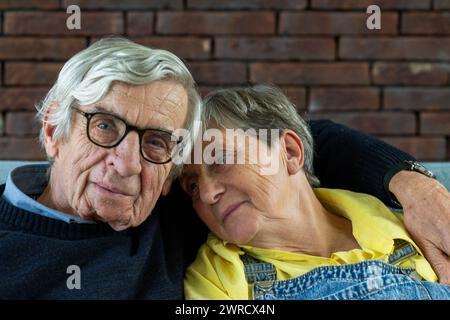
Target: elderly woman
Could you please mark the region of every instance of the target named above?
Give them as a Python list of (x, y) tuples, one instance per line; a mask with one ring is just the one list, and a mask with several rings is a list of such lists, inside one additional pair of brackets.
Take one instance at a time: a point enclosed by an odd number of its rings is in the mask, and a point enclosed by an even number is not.
[[(183, 189), (191, 195), (194, 209), (212, 232), (200, 250), (194, 263), (188, 268), (185, 280), (185, 296), (191, 299), (450, 299), (450, 287), (434, 283), (437, 278), (431, 267), (405, 229), (400, 215), (395, 214), (380, 201), (369, 195), (344, 190), (316, 188), (319, 183), (312, 170), (313, 152), (313, 141), (307, 125), (296, 112), (294, 107), (278, 89), (267, 86), (258, 86), (248, 89), (231, 89), (218, 91), (206, 97), (204, 121), (208, 127), (221, 130), (224, 134), (213, 142), (215, 163), (186, 165), (181, 182)], [(245, 143), (234, 143), (244, 132), (237, 133), (234, 137), (225, 134), (225, 129), (254, 129), (259, 135), (249, 134)], [(267, 143), (261, 140), (258, 129), (279, 129), (279, 137)], [(262, 160), (261, 155), (270, 154), (269, 161), (278, 164), (276, 174), (266, 175), (262, 170), (268, 164)], [(245, 164), (235, 164), (238, 155), (243, 155)], [(257, 140), (258, 152), (248, 147)]]

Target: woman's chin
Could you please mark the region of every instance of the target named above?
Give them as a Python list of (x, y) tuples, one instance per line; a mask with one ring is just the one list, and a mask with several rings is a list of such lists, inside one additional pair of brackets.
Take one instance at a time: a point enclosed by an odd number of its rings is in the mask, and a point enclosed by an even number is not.
[(261, 226), (258, 219), (255, 215), (251, 214), (248, 210), (247, 212), (241, 212), (233, 213), (221, 226), (221, 233), (219, 237), (231, 243), (244, 245), (249, 244), (260, 230)]
[(222, 237), (228, 241), (228, 242), (239, 245), (246, 245), (250, 244), (255, 234), (254, 230), (246, 230), (242, 228), (238, 228), (229, 233), (224, 237)]

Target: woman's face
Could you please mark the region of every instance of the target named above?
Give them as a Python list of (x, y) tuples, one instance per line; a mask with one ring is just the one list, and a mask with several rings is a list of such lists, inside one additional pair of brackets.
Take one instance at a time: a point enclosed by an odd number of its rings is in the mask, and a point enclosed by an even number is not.
[[(288, 215), (282, 209), (288, 193), (288, 175), (283, 164), (283, 147), (273, 153), (265, 142), (261, 142), (255, 137), (247, 137), (258, 142), (258, 153), (249, 148), (250, 140), (245, 143), (236, 144), (230, 147), (226, 145), (224, 133), (224, 141), (216, 141), (222, 147), (215, 151), (220, 153), (220, 159), (232, 155), (243, 154), (245, 164), (198, 164), (186, 165), (181, 180), (182, 188), (191, 195), (194, 208), (205, 224), (220, 238), (236, 244), (250, 244), (255, 240), (259, 239), (261, 235), (275, 220), (288, 219)], [(267, 161), (262, 162), (259, 154), (266, 154), (270, 161), (280, 161), (279, 167), (276, 173), (271, 175), (264, 175), (261, 169)]]

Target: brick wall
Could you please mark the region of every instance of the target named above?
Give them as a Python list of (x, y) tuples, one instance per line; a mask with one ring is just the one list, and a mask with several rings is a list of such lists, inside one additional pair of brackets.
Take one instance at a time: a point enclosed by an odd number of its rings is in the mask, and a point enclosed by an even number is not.
[[(49, 89), (63, 63), (76, 52), (104, 35), (123, 35), (145, 45), (164, 48), (173, 51), (187, 62), (203, 93), (214, 88), (258, 82), (270, 82), (281, 86), (296, 104), (299, 111), (311, 119), (328, 118), (365, 132), (376, 135), (423, 160), (450, 160), (450, 90), (449, 86), (450, 54), (450, 0), (163, 0), (159, 1), (141, 0), (118, 1), (106, 0), (93, 1), (81, 0), (26, 0), (16, 1), (0, 0), (0, 159), (42, 159), (36, 139), (39, 127), (34, 121), (34, 105)], [(366, 28), (366, 8), (372, 4), (380, 5), (382, 12), (382, 29), (371, 31)], [(73, 3), (81, 7), (81, 31), (71, 31), (66, 28), (66, 8)]]

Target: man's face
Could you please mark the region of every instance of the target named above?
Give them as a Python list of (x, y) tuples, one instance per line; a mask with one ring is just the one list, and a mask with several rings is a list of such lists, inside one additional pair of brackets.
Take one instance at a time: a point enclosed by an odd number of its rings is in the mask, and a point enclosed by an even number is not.
[[(88, 138), (86, 132), (87, 119), (81, 114), (74, 112), (71, 132), (68, 140), (56, 142), (54, 162), (50, 184), (53, 204), (59, 210), (77, 215), (83, 218), (104, 221), (117, 231), (141, 224), (149, 215), (161, 193), (167, 193), (171, 183), (167, 179), (173, 163), (159, 164), (150, 163), (141, 157), (140, 150), (140, 142), (137, 132), (129, 132), (122, 142), (114, 148), (106, 149), (93, 144)], [(146, 85), (133, 86), (118, 82), (113, 84), (108, 94), (99, 102), (89, 105), (82, 105), (78, 107), (81, 111), (89, 113), (101, 111), (116, 115), (131, 125), (141, 128), (157, 128), (171, 131), (184, 126), (188, 109), (188, 99), (186, 91), (181, 84), (173, 81), (157, 81)]]

